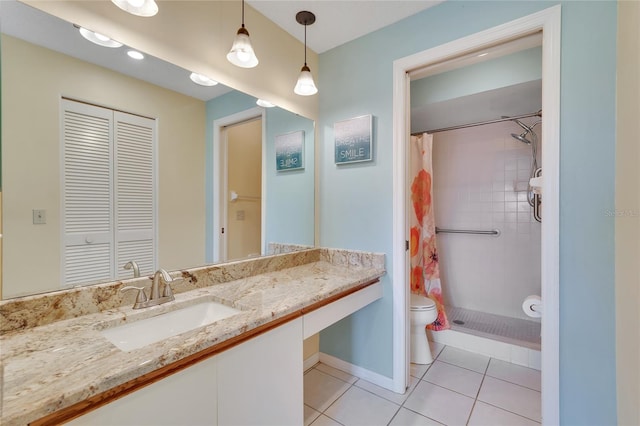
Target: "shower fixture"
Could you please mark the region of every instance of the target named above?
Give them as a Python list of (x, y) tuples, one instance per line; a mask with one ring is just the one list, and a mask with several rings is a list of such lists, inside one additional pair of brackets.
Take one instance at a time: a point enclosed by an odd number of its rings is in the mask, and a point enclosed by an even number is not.
[(537, 138), (537, 135), (533, 131), (533, 127), (541, 123), (541, 120), (535, 123), (531, 126), (527, 126), (518, 119), (513, 119), (514, 122), (524, 129), (524, 132), (520, 134), (512, 133), (511, 132), (511, 136), (517, 140), (526, 144), (531, 145), (533, 142), (525, 137), (530, 133)]
[(511, 136), (515, 139), (526, 144), (530, 145), (531, 143), (531, 141), (527, 139), (526, 138), (527, 132), (520, 133), (522, 134), (511, 133)]
[(512, 137), (520, 142), (524, 143), (531, 146), (532, 158), (529, 180), (527, 191), (527, 200), (530, 206), (534, 208), (534, 218), (539, 222), (541, 222), (539, 211), (540, 203), (540, 194), (535, 193), (531, 185), (530, 180), (541, 175), (541, 169), (538, 165), (537, 161), (538, 141), (538, 137), (534, 129), (534, 127), (541, 124), (543, 120), (539, 120), (530, 126), (526, 125), (518, 119), (511, 120), (525, 130), (521, 134), (511, 133)]

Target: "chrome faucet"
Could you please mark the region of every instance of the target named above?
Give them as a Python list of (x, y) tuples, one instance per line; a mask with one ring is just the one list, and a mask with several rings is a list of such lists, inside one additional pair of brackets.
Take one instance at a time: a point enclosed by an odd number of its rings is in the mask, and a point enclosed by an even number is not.
[[(151, 290), (150, 301), (165, 298), (169, 298), (171, 299), (166, 301), (174, 301), (174, 296), (170, 284), (173, 280), (166, 270), (160, 269), (154, 273)], [(159, 289), (161, 280), (164, 281), (164, 290), (162, 296), (160, 296), (160, 291)]]
[(139, 267), (136, 261), (132, 260), (128, 262), (123, 266), (125, 270), (133, 269), (133, 277), (136, 278), (140, 277), (140, 274)]
[[(138, 290), (138, 294), (134, 304), (133, 309), (139, 309), (158, 305), (175, 300), (175, 298), (171, 287), (171, 283), (181, 280), (181, 278), (172, 278), (167, 271), (163, 269), (159, 269), (153, 276), (150, 297), (147, 296), (143, 287), (130, 286), (124, 287), (119, 291)], [(161, 296), (160, 291), (160, 282), (164, 280), (164, 287)]]

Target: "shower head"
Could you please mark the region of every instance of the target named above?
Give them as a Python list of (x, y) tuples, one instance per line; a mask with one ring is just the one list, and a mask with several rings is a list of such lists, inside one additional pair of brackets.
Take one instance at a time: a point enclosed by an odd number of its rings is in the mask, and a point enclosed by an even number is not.
[(529, 133), (530, 132), (526, 131), (521, 134), (519, 134), (511, 133), (511, 136), (515, 139), (526, 144), (530, 145), (531, 143), (531, 141), (526, 138), (527, 133)]

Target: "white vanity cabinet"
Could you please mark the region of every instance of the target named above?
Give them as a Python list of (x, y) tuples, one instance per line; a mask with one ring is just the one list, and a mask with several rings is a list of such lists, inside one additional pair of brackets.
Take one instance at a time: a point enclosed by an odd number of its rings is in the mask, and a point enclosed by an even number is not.
[(212, 357), (116, 400), (95, 410), (89, 412), (69, 422), (70, 425), (104, 426), (124, 425), (139, 426), (185, 425), (217, 425), (217, 357)]
[(303, 357), (302, 318), (299, 317), (220, 354), (216, 357), (218, 364), (218, 425), (249, 425), (298, 426), (304, 424), (303, 405)]
[(246, 341), (232, 348), (112, 402), (71, 421), (70, 425), (137, 425), (267, 425), (282, 426), (303, 424), (303, 391), (302, 318), (297, 318)]
[(303, 401), (304, 394), (303, 375), (303, 340), (380, 298), (382, 294), (382, 285), (377, 282), (352, 293), (300, 312), (297, 318), (289, 320), (275, 320), (270, 329), (171, 375), (87, 413), (71, 421), (71, 425), (133, 425), (137, 426), (150, 425), (295, 426), (304, 424)]

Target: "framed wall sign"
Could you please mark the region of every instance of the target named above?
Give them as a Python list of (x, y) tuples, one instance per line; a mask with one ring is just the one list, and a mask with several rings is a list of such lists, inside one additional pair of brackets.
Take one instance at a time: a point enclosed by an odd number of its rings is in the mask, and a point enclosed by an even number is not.
[(366, 115), (334, 123), (335, 153), (335, 164), (342, 164), (369, 161), (372, 161), (372, 115)]
[(276, 171), (281, 171), (304, 169), (304, 143), (305, 135), (303, 130), (275, 136)]

